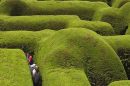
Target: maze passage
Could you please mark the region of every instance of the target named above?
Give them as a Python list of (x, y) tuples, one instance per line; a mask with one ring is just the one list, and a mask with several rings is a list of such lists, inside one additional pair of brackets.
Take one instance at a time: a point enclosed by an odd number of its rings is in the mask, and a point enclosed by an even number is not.
[(130, 49), (130, 0), (0, 0), (0, 86), (130, 86)]
[(42, 86), (42, 80), (39, 70), (39, 68), (35, 62), (34, 63), (33, 56), (30, 54), (25, 52), (25, 53), (29, 66), (32, 77), (33, 82), (34, 86)]

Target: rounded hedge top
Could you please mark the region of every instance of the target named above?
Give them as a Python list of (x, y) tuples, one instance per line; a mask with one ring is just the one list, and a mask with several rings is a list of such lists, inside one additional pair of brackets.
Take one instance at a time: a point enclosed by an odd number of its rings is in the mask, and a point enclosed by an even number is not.
[(120, 9), (116, 8), (108, 7), (110, 8), (106, 8), (98, 10), (95, 14), (93, 18), (93, 20), (103, 21), (111, 24), (113, 27), (116, 34), (125, 34), (125, 31), (128, 24), (127, 21), (123, 15), (123, 14), (120, 13)]
[(72, 27), (81, 28), (86, 28), (96, 32), (97, 33), (101, 35), (106, 35), (104, 36), (109, 35), (114, 35), (115, 33), (113, 28), (109, 23), (98, 21), (92, 21), (78, 20), (74, 20), (70, 21), (70, 23), (68, 25), (68, 27)]
[(117, 81), (113, 82), (108, 86), (130, 86), (130, 81), (128, 80), (121, 80), (123, 81)]
[(32, 82), (30, 70), (28, 66), (28, 64), (26, 60), (26, 58), (24, 54), (25, 53), (21, 51), (23, 50), (15, 49), (0, 49), (0, 86), (33, 86), (33, 82)]
[(119, 49), (130, 49), (130, 44), (129, 46), (130, 41), (129, 37), (130, 39), (130, 36), (128, 35), (125, 35), (121, 36), (105, 36), (103, 37), (108, 44), (110, 44), (115, 51), (118, 52)]
[[(41, 40), (39, 43), (39, 45), (35, 55), (36, 55), (35, 59), (40, 68), (41, 71), (45, 81), (47, 80), (49, 81), (42, 84), (47, 85), (49, 82), (54, 83), (56, 82), (51, 78), (50, 74), (54, 73), (52, 72), (57, 72), (58, 74), (58, 70), (56, 71), (57, 67), (58, 68), (60, 72), (60, 69), (70, 69), (74, 68), (75, 69), (84, 70), (91, 83), (92, 84), (96, 84), (94, 85), (99, 86), (106, 85), (113, 81), (118, 80), (127, 79), (126, 74), (124, 70), (123, 66), (120, 61), (117, 55), (111, 47), (98, 35), (94, 32), (90, 30), (82, 28), (68, 28), (70, 29), (65, 29), (57, 31), (56, 33), (49, 37), (45, 40)], [(79, 83), (84, 83), (84, 80)], [(61, 77), (60, 81), (62, 79)], [(50, 76), (49, 78), (47, 77)], [(55, 78), (56, 80), (56, 75)]]

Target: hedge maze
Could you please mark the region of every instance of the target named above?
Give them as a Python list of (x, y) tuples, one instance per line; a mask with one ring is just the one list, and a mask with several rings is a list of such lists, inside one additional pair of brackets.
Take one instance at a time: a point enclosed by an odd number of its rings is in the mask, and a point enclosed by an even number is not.
[(34, 86), (31, 74), (27, 60), (24, 52), (28, 52), (32, 54), (34, 60), (39, 67), (40, 74), (42, 78), (42, 86), (130, 86), (130, 34), (130, 0), (66, 0), (4, 0), (0, 0), (0, 86)]

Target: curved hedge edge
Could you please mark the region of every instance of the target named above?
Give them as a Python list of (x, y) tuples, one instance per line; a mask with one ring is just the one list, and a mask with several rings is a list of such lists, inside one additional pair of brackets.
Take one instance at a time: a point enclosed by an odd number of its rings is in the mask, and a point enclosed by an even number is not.
[(116, 81), (111, 83), (109, 86), (130, 86), (130, 80), (122, 80), (120, 81)]
[(0, 26), (1, 24), (0, 29), (2, 31), (8, 31), (13, 30), (11, 31), (18, 30), (31, 30), (36, 31), (46, 29), (50, 29), (57, 30), (66, 28), (69, 21), (72, 20), (79, 20), (81, 19), (77, 16), (73, 15), (49, 15), (45, 16), (33, 16), (33, 19), (32, 16), (0, 16)]
[(31, 75), (29, 67), (28, 68), (28, 63), (25, 56), (23, 51), (18, 49), (0, 49), (0, 80), (1, 78), (0, 83), (0, 85), (3, 86), (9, 86), (7, 85), (14, 86), (33, 86), (32, 78)]
[(126, 18), (123, 16), (124, 15), (120, 13), (120, 9), (116, 8), (108, 7), (110, 8), (106, 8), (98, 10), (95, 14), (93, 18), (93, 20), (106, 22), (111, 24), (114, 29), (115, 33), (119, 35), (124, 35), (126, 30), (126, 28), (128, 25)]
[(119, 8), (126, 4), (126, 3), (130, 2), (130, 0), (113, 0), (112, 3), (112, 7)]
[(124, 65), (125, 70), (127, 74), (128, 79), (130, 79), (130, 47), (129, 42), (130, 44), (130, 38), (129, 40), (130, 36), (130, 35), (126, 35), (122, 36), (113, 36), (103, 37), (110, 46), (112, 46), (112, 47), (118, 55), (120, 59), (121, 60), (123, 65)]
[(120, 35), (118, 36), (102, 36), (103, 39), (111, 46), (112, 46), (112, 47), (117, 53), (118, 49), (122, 48), (126, 49), (130, 49), (130, 44), (129, 46), (130, 41), (129, 37), (130, 39), (130, 35), (122, 35), (124, 36)]
[[(107, 0), (53, 0), (56, 1), (85, 1), (98, 2), (107, 2)], [(39, 1), (53, 1), (51, 0), (36, 0)]]
[(126, 35), (130, 35), (130, 25), (129, 23), (126, 31)]
[[(42, 75), (44, 78), (44, 73), (46, 73), (46, 71), (57, 68), (80, 68), (84, 69), (87, 76), (88, 77), (91, 84), (96, 84), (94, 85), (101, 86), (106, 85), (113, 81), (118, 80), (127, 79), (126, 74), (124, 70), (123, 66), (120, 61), (117, 55), (111, 47), (98, 35), (94, 32), (90, 30), (83, 28), (67, 28), (69, 29), (64, 29), (57, 31), (54, 35), (49, 37), (47, 40), (43, 40), (39, 41), (39, 45), (36, 47), (39, 48), (35, 51), (35, 55), (36, 55), (34, 58), (36, 62), (39, 66), (40, 70), (43, 74)], [(53, 82), (54, 84), (53, 79), (49, 82)], [(45, 84), (49, 84), (47, 83), (42, 83)], [(108, 75), (110, 74), (111, 76)], [(44, 66), (43, 64), (44, 62)], [(116, 70), (115, 68), (116, 66)], [(96, 83), (95, 81), (96, 79)]]
[(42, 31), (35, 31), (37, 32), (31, 31), (0, 31), (0, 48), (19, 48), (29, 52), (31, 51), (31, 52), (35, 49), (35, 45), (36, 46), (38, 41), (42, 39), (47, 39), (48, 36), (49, 38), (49, 36), (54, 34), (56, 32), (52, 30), (44, 30)]
[[(102, 2), (97, 2), (81, 1), (73, 1), (75, 2), (71, 1), (41, 1), (31, 2), (18, 1), (20, 2), (19, 4), (17, 0), (13, 2), (12, 0), (7, 3), (6, 1), (4, 4), (4, 2), (0, 5), (0, 9), (4, 9), (0, 11), (2, 12), (0, 13), (3, 13), (5, 11), (9, 13), (9, 14), (14, 16), (17, 15), (77, 15), (82, 19), (91, 20), (94, 13), (96, 11), (99, 9), (108, 7), (108, 5), (106, 3)], [(15, 6), (14, 4), (15, 2)]]
[(92, 21), (78, 20), (72, 20), (74, 21), (70, 21), (68, 24), (68, 27), (72, 27), (81, 28), (86, 28), (96, 32), (97, 33), (101, 35), (106, 35), (104, 36), (110, 35), (114, 35), (115, 33), (112, 26), (108, 23), (99, 21)]
[(129, 2), (127, 3), (120, 8), (120, 12), (126, 19), (128, 24), (130, 21), (130, 2)]
[(21, 15), (21, 14), (27, 7), (26, 3), (24, 1), (18, 0), (2, 0), (4, 1), (0, 2), (0, 14), (11, 15), (9, 16)]

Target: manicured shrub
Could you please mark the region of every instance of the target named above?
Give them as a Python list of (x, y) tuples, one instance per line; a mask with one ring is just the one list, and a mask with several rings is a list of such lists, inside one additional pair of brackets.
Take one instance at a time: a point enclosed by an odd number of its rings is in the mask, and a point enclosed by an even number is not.
[[(107, 85), (111, 82), (116, 80), (120, 80), (127, 79), (123, 66), (120, 61), (119, 58), (112, 48), (98, 35), (92, 31), (84, 28), (70, 28), (68, 29), (63, 29), (58, 31), (47, 39), (39, 41), (37, 48), (35, 51), (35, 58), (34, 58), (36, 62), (39, 66), (41, 72), (42, 78), (44, 82), (43, 83), (44, 86), (88, 86), (88, 82), (86, 77), (87, 76), (92, 85), (98, 86), (102, 86)], [(68, 71), (70, 70), (74, 70), (74, 74), (71, 72)], [(79, 74), (76, 70), (80, 70)], [(87, 75), (85, 77), (84, 71)]]
[(112, 0), (112, 7), (115, 7), (119, 8), (125, 4), (130, 1), (130, 0)]
[[(24, 7), (24, 10), (20, 11), (22, 13), (18, 14), (19, 15), (77, 15), (82, 19), (91, 20), (94, 13), (96, 11), (99, 9), (108, 7), (109, 6), (105, 3), (101, 2), (94, 2), (84, 1), (86, 2), (82, 1), (74, 1), (76, 2), (70, 1), (55, 1), (57, 2), (52, 1), (48, 2), (49, 1), (39, 1), (35, 2), (22, 2), (25, 3), (26, 6), (21, 5)], [(8, 11), (10, 9), (15, 10), (14, 8), (10, 6), (10, 7), (6, 5), (8, 3), (4, 2), (6, 3), (3, 2), (0, 6), (0, 9), (4, 9), (6, 11)], [(5, 7), (9, 7), (7, 8), (5, 9)], [(19, 9), (19, 8), (20, 7), (16, 8)], [(3, 12), (2, 10), (1, 14)], [(17, 13), (15, 14), (17, 15)]]
[(42, 39), (46, 39), (46, 38), (54, 33), (54, 31), (50, 30), (42, 30), (44, 31), (39, 31), (35, 32), (31, 31), (1, 31), (0, 34), (0, 47), (3, 48), (19, 48), (29, 52), (33, 52), (38, 41)]
[(33, 86), (33, 82), (32, 82), (30, 70), (28, 66), (28, 64), (26, 60), (26, 58), (24, 54), (25, 53), (18, 49), (0, 49), (0, 86)]
[(74, 27), (81, 28), (79, 27), (84, 28), (86, 28), (92, 30), (101, 35), (114, 35), (114, 31), (112, 26), (108, 23), (99, 21), (91, 21), (79, 20), (81, 21), (77, 20), (73, 20), (75, 21), (70, 21), (69, 25), (67, 26), (70, 27)]
[(119, 9), (115, 8), (106, 8), (102, 9), (96, 12), (94, 17), (93, 20), (97, 20), (106, 22), (110, 23), (113, 27), (116, 34), (121, 34), (121, 35), (125, 34), (126, 28), (128, 26), (127, 21), (123, 15), (121, 14)]
[[(56, 1), (88, 1), (97, 2), (95, 1), (107, 2), (107, 0), (53, 0)], [(39, 1), (53, 1), (51, 0), (36, 0)]]
[(126, 34), (130, 34), (130, 2), (127, 3), (123, 6), (120, 8), (120, 12), (124, 17), (126, 20), (128, 24)]
[(1, 16), (0, 21), (0, 30), (4, 31), (23, 30), (27, 30), (36, 31), (46, 29), (50, 29), (57, 30), (61, 29), (66, 28), (69, 21), (72, 20), (79, 20), (81, 19), (77, 16), (65, 15), (59, 15), (57, 16), (53, 15), (49, 15), (47, 16), (10, 16), (12, 17), (8, 16)]
[(120, 36), (103, 36), (103, 37), (107, 43), (111, 45), (113, 49), (114, 49), (117, 53), (118, 49), (123, 48), (128, 49), (126, 48), (130, 48), (130, 44), (129, 46), (130, 41), (129, 37), (130, 37), (129, 35), (122, 35), (124, 36), (118, 35)]
[(3, 14), (6, 15), (10, 15), (12, 16), (17, 15), (21, 15), (19, 14), (23, 13), (23, 11), (27, 8), (26, 3), (20, 0), (3, 0), (0, 4), (0, 14), (3, 15)]
[(120, 58), (123, 64), (127, 74), (127, 75), (130, 80), (130, 47), (129, 42), (130, 44), (130, 38), (129, 40), (130, 36), (129, 35), (125, 35), (123, 36), (107, 36), (103, 37), (109, 45), (113, 46), (112, 47), (116, 52)]
[(116, 81), (111, 83), (109, 86), (130, 86), (130, 81), (128, 80), (122, 80), (120, 81)]
[(1, 24), (0, 29), (2, 31), (6, 31), (23, 30), (27, 30), (36, 31), (46, 29), (50, 28), (49, 29), (57, 30), (62, 29), (69, 27), (81, 27), (90, 29), (96, 32), (101, 35), (113, 35), (114, 33), (114, 31), (111, 25), (107, 23), (98, 21), (92, 21), (94, 22), (90, 21), (80, 20), (79, 17), (75, 16), (65, 15), (61, 15), (55, 16), (49, 15), (51, 16), (33, 16), (33, 19), (32, 16), (10, 16), (12, 17), (8, 16), (1, 16), (0, 21), (0, 26)]
[(130, 2), (126, 3), (125, 5), (120, 8), (120, 11), (122, 12), (120, 12), (126, 19), (129, 24), (130, 20)]
[(126, 35), (129, 35), (130, 33), (130, 25), (129, 23), (126, 31)]

